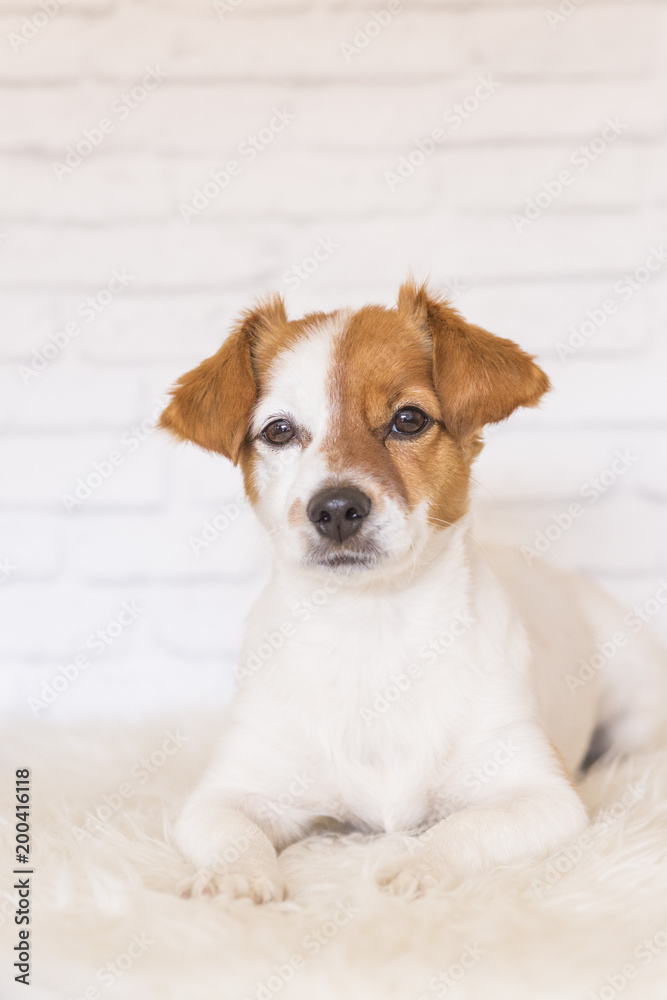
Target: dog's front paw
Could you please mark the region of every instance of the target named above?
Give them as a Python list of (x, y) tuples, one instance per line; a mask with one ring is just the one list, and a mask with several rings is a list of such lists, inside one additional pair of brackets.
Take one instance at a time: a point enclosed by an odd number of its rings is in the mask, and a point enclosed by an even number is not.
[(382, 868), (378, 874), (377, 879), (380, 886), (394, 895), (410, 898), (416, 898), (435, 888), (448, 888), (452, 883), (451, 874), (442, 868), (426, 850), (422, 849), (413, 856), (400, 859)]
[(277, 865), (265, 865), (254, 863), (234, 867), (222, 872), (214, 872), (204, 869), (185, 879), (178, 887), (179, 894), (185, 897), (218, 896), (230, 899), (248, 899), (257, 904), (283, 901), (287, 894), (287, 887)]

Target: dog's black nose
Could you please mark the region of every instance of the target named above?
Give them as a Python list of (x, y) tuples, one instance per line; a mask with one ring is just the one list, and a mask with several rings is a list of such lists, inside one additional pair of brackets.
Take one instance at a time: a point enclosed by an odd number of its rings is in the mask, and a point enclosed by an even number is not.
[(310, 519), (321, 534), (336, 543), (341, 543), (358, 531), (364, 518), (368, 515), (371, 507), (370, 498), (355, 487), (332, 487), (324, 490), (314, 496), (308, 504), (307, 512)]

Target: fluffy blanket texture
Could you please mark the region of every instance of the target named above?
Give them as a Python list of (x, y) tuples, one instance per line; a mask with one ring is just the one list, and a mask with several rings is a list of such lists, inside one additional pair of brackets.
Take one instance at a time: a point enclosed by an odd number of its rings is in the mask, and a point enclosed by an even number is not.
[[(372, 873), (385, 861), (410, 848), (410, 838), (319, 835), (289, 848), (280, 858), (292, 893), (286, 903), (257, 907), (244, 901), (179, 898), (175, 888), (189, 870), (173, 846), (171, 828), (183, 799), (206, 764), (215, 726), (199, 718), (184, 726), (155, 726), (137, 731), (64, 731), (42, 726), (4, 734), (2, 756), (3, 838), (0, 996), (47, 1000), (84, 997), (88, 1000), (273, 1000), (357, 1000), (435, 1000), (440, 997), (510, 1000), (666, 999), (667, 987), (667, 751), (597, 766), (580, 787), (592, 820), (588, 834), (553, 857), (473, 878), (454, 891), (436, 892), (412, 901), (389, 897), (376, 887)], [(26, 765), (32, 769), (33, 829), (36, 847), (32, 905), (33, 986), (14, 984), (13, 949), (18, 939), (15, 923), (13, 771)]]

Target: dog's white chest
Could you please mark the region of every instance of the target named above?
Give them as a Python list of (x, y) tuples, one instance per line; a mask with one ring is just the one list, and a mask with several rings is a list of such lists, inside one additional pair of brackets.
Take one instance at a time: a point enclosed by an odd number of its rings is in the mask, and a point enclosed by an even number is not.
[(405, 627), (383, 608), (377, 614), (368, 613), (363, 628), (343, 630), (333, 621), (320, 620), (303, 629), (276, 670), (276, 680), (283, 667), (291, 678), (289, 699), (295, 709), (295, 718), (310, 720), (303, 738), (305, 755), (311, 760), (317, 794), (334, 817), (373, 830), (411, 829), (420, 826), (432, 818), (434, 788), (451, 745), (452, 714), (433, 663), (414, 636), (412, 622)]
[(354, 743), (350, 741), (343, 744), (335, 770), (327, 775), (334, 799), (340, 798), (344, 818), (355, 825), (375, 831), (390, 831), (415, 828), (427, 822), (432, 808), (434, 772), (433, 761), (422, 751), (418, 739), (410, 745), (380, 724), (374, 734), (359, 736)]
[[(431, 575), (408, 589), (332, 589), (319, 609), (295, 623), (288, 639), (253, 677), (243, 696), (238, 736), (227, 747), (240, 782), (249, 787), (247, 773), (252, 770), (252, 791), (269, 799), (280, 797), (294, 774), (306, 772), (309, 782), (296, 803), (300, 814), (331, 817), (372, 831), (411, 829), (434, 822), (472, 727), (484, 727), (484, 691), (498, 670), (485, 664), (484, 657), (498, 657), (495, 638), (481, 643), (482, 634), (471, 610), (466, 574), (459, 570), (453, 576), (434, 564)], [(294, 609), (302, 608), (299, 591), (269, 587), (248, 622), (246, 653), (271, 634), (277, 634)], [(495, 697), (494, 725), (502, 710)], [(480, 677), (487, 675), (485, 687), (480, 690)]]

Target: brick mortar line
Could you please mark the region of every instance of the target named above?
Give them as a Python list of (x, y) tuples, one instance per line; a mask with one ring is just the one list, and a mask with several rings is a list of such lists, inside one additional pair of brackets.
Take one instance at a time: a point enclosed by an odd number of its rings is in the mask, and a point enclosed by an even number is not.
[[(186, 0), (179, 3), (173, 1), (161, 8), (158, 4), (132, 3), (128, 5), (114, 0), (106, 7), (101, 9), (85, 4), (63, 7), (58, 16), (64, 15), (63, 20), (119, 19), (133, 14), (179, 18), (188, 17), (201, 23), (219, 23), (220, 19), (215, 13), (212, 2), (209, 9), (190, 8)], [(303, 0), (293, 4), (266, 3), (263, 7), (245, 8), (241, 5), (233, 12), (235, 20), (253, 21), (275, 16), (292, 15), (307, 12), (319, 15), (332, 15), (346, 13), (362, 16), (373, 11), (377, 3), (367, 0), (361, 4), (352, 0), (323, 4)], [(543, 7), (537, 8), (531, 0), (439, 0), (432, 3), (408, 0), (409, 4), (406, 13), (415, 11), (433, 16), (447, 16), (453, 12), (460, 16), (477, 11), (524, 12), (547, 9), (547, 0), (543, 0)], [(618, 8), (635, 11), (639, 9), (662, 9), (664, 0), (641, 0), (633, 5), (627, 0), (590, 0), (590, 9), (607, 10)], [(26, 8), (18, 5), (0, 8), (0, 17), (26, 16)]]
[[(540, 149), (564, 145), (584, 139), (590, 139), (590, 130), (582, 128), (581, 132), (564, 134), (555, 137), (541, 136), (534, 139), (523, 137), (494, 139), (485, 137), (461, 139), (456, 138), (448, 145), (439, 151), (443, 156), (447, 153), (483, 149), (514, 151), (520, 148)], [(219, 146), (203, 146), (190, 149), (163, 147), (149, 144), (141, 145), (118, 143), (115, 147), (96, 151), (95, 164), (120, 156), (151, 155), (160, 160), (170, 159), (174, 162), (207, 158), (218, 160), (226, 156)], [(379, 159), (398, 153), (415, 143), (411, 135), (404, 140), (385, 145), (372, 141), (368, 145), (333, 142), (329, 145), (314, 143), (310, 145), (307, 138), (298, 143), (299, 151), (322, 154), (330, 157), (332, 153), (340, 152), (341, 158), (346, 156), (371, 155)], [(41, 163), (48, 156), (62, 153), (62, 143), (36, 148), (29, 144), (24, 147), (3, 145), (0, 139), (0, 157), (31, 159)], [(621, 149), (656, 146), (667, 141), (667, 130), (664, 126), (654, 133), (635, 134), (623, 138), (622, 145), (615, 147)], [(277, 151), (274, 156), (285, 159), (293, 158), (293, 152)], [(228, 152), (232, 152), (235, 144), (231, 141)]]
[[(460, 78), (461, 70), (450, 73), (410, 73), (406, 76), (400, 76), (394, 71), (362, 76), (348, 75), (342, 67), (339, 75), (305, 75), (298, 77), (277, 75), (265, 76), (179, 76), (176, 70), (171, 73), (173, 83), (204, 84), (225, 84), (236, 87), (249, 84), (301, 88), (305, 85), (334, 85), (342, 83), (358, 86), (367, 83), (401, 85), (405, 83), (435, 83)], [(599, 73), (556, 72), (547, 70), (537, 73), (532, 71), (521, 74), (507, 72), (497, 68), (491, 61), (475, 56), (468, 64), (470, 74), (487, 71), (503, 73), (503, 83), (522, 84), (577, 82), (624, 83), (636, 81), (645, 81), (664, 74), (662, 64), (656, 58), (656, 65), (627, 73), (610, 70)], [(80, 85), (87, 82), (112, 84), (125, 87), (134, 81), (134, 77), (124, 76), (107, 76), (96, 73), (79, 74), (67, 77), (59, 76), (55, 78), (47, 77), (31, 80), (26, 86)], [(25, 77), (0, 75), (0, 85), (7, 87), (21, 87), (24, 83)]]
[[(123, 83), (128, 85), (136, 82), (136, 76), (105, 78), (77, 77), (70, 79), (60, 77), (50, 80), (18, 78), (14, 82), (0, 77), (0, 99), (3, 91), (13, 92), (17, 89), (27, 91), (37, 89), (68, 88), (78, 92), (81, 82), (98, 82), (104, 85)], [(162, 82), (161, 92), (184, 87), (213, 87), (229, 81), (230, 92), (237, 82), (242, 82), (251, 89), (271, 89), (271, 79), (252, 77), (176, 77), (170, 76)], [(340, 78), (328, 78), (315, 86), (328, 90), (347, 86), (355, 90), (359, 87), (375, 88), (385, 93), (385, 79), (376, 81), (373, 77), (353, 78), (346, 75)], [(567, 77), (559, 76), (553, 79), (546, 74), (537, 75), (530, 79), (525, 75), (515, 77), (504, 75), (503, 82), (521, 84), (527, 81), (531, 83), (531, 90), (542, 81), (549, 87), (557, 83), (567, 83)], [(434, 76), (430, 78), (435, 82), (456, 77), (462, 86), (468, 83), (474, 69), (462, 68), (445, 77)], [(401, 90), (423, 86), (422, 80), (410, 77), (402, 80), (398, 75), (393, 86)], [(667, 75), (663, 66), (658, 63), (653, 74), (657, 80), (663, 81)], [(582, 79), (594, 86), (597, 82), (595, 76), (587, 75)], [(301, 91), (302, 78), (294, 80), (295, 91)], [(621, 88), (626, 77), (611, 77)], [(286, 79), (280, 76), (275, 82), (281, 85)], [(603, 82), (610, 83), (610, 78), (605, 72)]]

